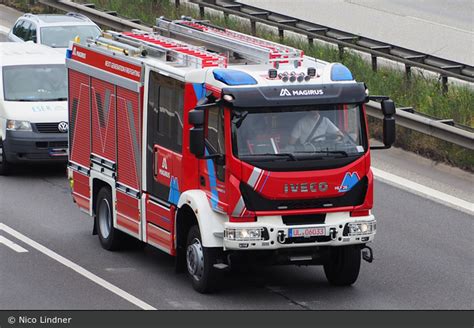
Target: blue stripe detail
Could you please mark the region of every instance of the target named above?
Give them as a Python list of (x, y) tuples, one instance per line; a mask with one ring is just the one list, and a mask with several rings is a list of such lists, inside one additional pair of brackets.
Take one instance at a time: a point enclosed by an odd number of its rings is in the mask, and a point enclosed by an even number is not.
[[(209, 179), (210, 189), (212, 195), (211, 198), (211, 207), (215, 210), (218, 206), (219, 197), (218, 195), (217, 188), (217, 184), (215, 172), (214, 163), (212, 159), (209, 159), (205, 162), (207, 163), (207, 167)], [(205, 150), (205, 155), (208, 156), (209, 154), (208, 150), (206, 148)]]
[(193, 87), (197, 101), (198, 101), (205, 96), (205, 92), (206, 92), (204, 85), (205, 84), (199, 83), (192, 83)]
[(159, 217), (163, 220), (167, 222), (170, 222), (170, 219), (166, 217), (159, 215)]
[(179, 202), (180, 195), (178, 179), (175, 177), (171, 177), (170, 182), (170, 188), (168, 200), (169, 203), (176, 204)]

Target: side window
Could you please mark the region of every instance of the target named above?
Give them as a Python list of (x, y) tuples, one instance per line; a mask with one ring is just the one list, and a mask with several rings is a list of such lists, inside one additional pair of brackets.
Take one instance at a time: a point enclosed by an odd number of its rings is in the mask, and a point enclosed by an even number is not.
[(35, 44), (37, 41), (37, 32), (36, 25), (35, 23), (31, 23), (29, 30), (28, 40), (30, 40), (34, 42)]
[[(220, 153), (218, 154), (225, 154), (224, 119), (224, 113), (222, 108), (218, 106), (214, 106), (206, 109), (208, 113), (208, 122), (206, 136), (206, 146), (210, 154)], [(225, 170), (224, 163), (215, 160), (216, 176), (218, 180), (223, 181), (225, 180)]]
[(156, 126), (156, 130), (158, 134), (158, 141), (160, 145), (178, 153), (182, 152), (183, 117), (184, 97), (184, 83), (162, 75), (155, 72), (150, 72), (149, 99), (148, 98), (149, 105), (158, 111), (158, 120)]
[(16, 32), (15, 35), (23, 40), (27, 41), (29, 25), (30, 27), (31, 23), (27, 21), (21, 21), (21, 22), (18, 27)]
[(18, 31), (20, 27), (23, 22), (24, 21), (20, 20), (18, 21), (17, 21), (12, 30), (12, 33), (15, 35), (19, 34), (18, 33)]
[(208, 115), (208, 125), (207, 134), (206, 138), (208, 146), (210, 146), (210, 152), (223, 154), (225, 153), (224, 134), (224, 116), (223, 109), (218, 106), (215, 106), (207, 109)]

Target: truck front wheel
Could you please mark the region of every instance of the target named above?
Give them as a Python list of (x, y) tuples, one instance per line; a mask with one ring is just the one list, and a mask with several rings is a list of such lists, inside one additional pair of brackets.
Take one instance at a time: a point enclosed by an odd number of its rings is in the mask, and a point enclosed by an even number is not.
[(123, 242), (124, 234), (120, 231), (119, 231), (113, 227), (113, 216), (112, 197), (110, 189), (104, 186), (99, 192), (97, 196), (95, 215), (96, 215), (95, 222), (100, 242), (103, 248), (110, 251), (116, 250), (120, 247)]
[(326, 277), (330, 284), (338, 286), (345, 286), (352, 285), (357, 279), (359, 274), (361, 261), (361, 250), (359, 245), (347, 245), (349, 246), (331, 247), (329, 249), (329, 257), (324, 265), (324, 270)]
[(193, 285), (193, 288), (200, 293), (209, 293), (214, 291), (218, 288), (220, 275), (216, 268), (214, 268), (219, 250), (214, 248), (203, 247), (199, 227), (195, 225), (189, 229), (186, 248), (186, 265), (188, 273)]

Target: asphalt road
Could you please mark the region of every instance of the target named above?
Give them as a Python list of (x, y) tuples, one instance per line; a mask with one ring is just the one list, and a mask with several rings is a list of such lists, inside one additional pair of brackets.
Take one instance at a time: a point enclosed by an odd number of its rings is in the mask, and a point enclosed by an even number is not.
[[(378, 220), (376, 241), (372, 245), (376, 260), (371, 264), (363, 262), (359, 280), (352, 288), (336, 288), (328, 286), (321, 267), (306, 267), (286, 266), (255, 268), (246, 272), (232, 272), (226, 276), (224, 289), (215, 295), (201, 295), (195, 292), (184, 274), (174, 274), (173, 258), (149, 246), (142, 249), (133, 243), (121, 252), (108, 252), (100, 248), (97, 236), (91, 236), (92, 220), (77, 209), (71, 200), (64, 166), (42, 167), (22, 167), (11, 176), (0, 178), (0, 222), (59, 254), (152, 306), (158, 309), (473, 309), (473, 300), (473, 218), (467, 214), (380, 182), (376, 182), (374, 212)], [(0, 235), (29, 251), (20, 254), (0, 243), (1, 268), (0, 309), (133, 309), (137, 307), (45, 255), (4, 231), (0, 231)], [(406, 164), (412, 173), (424, 169), (419, 162), (411, 161)], [(458, 183), (461, 179), (455, 170), (449, 178)], [(382, 163), (387, 155), (376, 155)], [(430, 169), (437, 173), (438, 166)], [(471, 181), (465, 181), (466, 185), (472, 186)]]
[(474, 2), (470, 0), (431, 0), (427, 1), (399, 0), (296, 0), (289, 1), (278, 0), (237, 0), (240, 2), (281, 13), (320, 24), (347, 31), (367, 37), (452, 60), (474, 66)]

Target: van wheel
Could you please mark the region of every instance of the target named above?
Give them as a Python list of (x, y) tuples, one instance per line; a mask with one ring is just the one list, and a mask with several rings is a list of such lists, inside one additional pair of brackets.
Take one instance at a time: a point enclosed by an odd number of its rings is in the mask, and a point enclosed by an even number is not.
[(218, 288), (220, 280), (220, 274), (213, 266), (216, 262), (217, 257), (219, 253), (219, 249), (215, 248), (210, 248), (202, 246), (202, 242), (199, 227), (195, 224), (189, 231), (187, 240), (186, 253), (186, 265), (188, 273), (193, 285), (193, 288), (200, 293), (209, 293), (214, 291)]
[(98, 192), (95, 213), (96, 219), (95, 217), (96, 230), (98, 234), (100, 242), (103, 248), (107, 250), (112, 251), (119, 249), (123, 244), (124, 234), (113, 227), (113, 216), (112, 197), (110, 189), (106, 187), (104, 187)]
[(0, 139), (0, 175), (7, 175), (9, 170), (9, 166), (6, 159), (6, 156), (2, 141)]
[(349, 246), (329, 247), (329, 259), (324, 265), (324, 270), (326, 277), (330, 284), (337, 286), (346, 286), (351, 285), (356, 282), (359, 274), (361, 261), (361, 251), (359, 245), (347, 245)]

